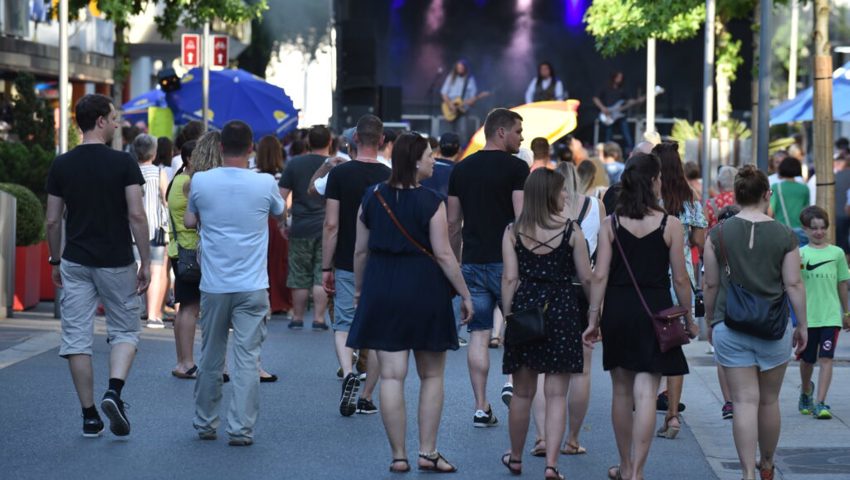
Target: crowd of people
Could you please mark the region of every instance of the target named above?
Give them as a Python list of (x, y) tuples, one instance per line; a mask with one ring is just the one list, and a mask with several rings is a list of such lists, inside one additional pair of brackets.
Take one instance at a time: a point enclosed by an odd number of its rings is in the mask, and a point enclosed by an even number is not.
[[(218, 133), (193, 122), (183, 127), (174, 143), (142, 133), (127, 139), (129, 153), (107, 147), (119, 127), (109, 98), (86, 94), (74, 108), (84, 143), (54, 161), (48, 179), (48, 234), (54, 283), (63, 287), (61, 355), (68, 360), (82, 410), (84, 436), (97, 437), (105, 427), (94, 401), (91, 359), (95, 311), (103, 305), (111, 350), (109, 383), (100, 405), (114, 435), (129, 435), (130, 425), (121, 395), (139, 341), (140, 317), (148, 328), (163, 328), (163, 303), (174, 303), (175, 377), (195, 380), (195, 430), (202, 441), (218, 438), (223, 382), (233, 384), (225, 429), (231, 446), (251, 446), (259, 410), (259, 383), (278, 379), (260, 367), (261, 348), (272, 313), (290, 313), (289, 329), (302, 329), (312, 303), (311, 330), (332, 330), (341, 383), (339, 414), (381, 414), (391, 450), (390, 472), (410, 472), (406, 440), (405, 380), (412, 350), (419, 380), (417, 469), (442, 473), (458, 471), (436, 446), (443, 408), (446, 352), (467, 345), (473, 428), (498, 425), (489, 394), (490, 348), (503, 348), (501, 400), (508, 406), (509, 449), (500, 459), (512, 474), (521, 475), (529, 425), (534, 419), (536, 435), (530, 455), (546, 457), (545, 478), (561, 478), (558, 456), (586, 454), (578, 438), (589, 405), (592, 355), (601, 341), (603, 366), (612, 379), (611, 418), (620, 459), (607, 473), (610, 479), (642, 479), (653, 438), (675, 439), (683, 426), (681, 397), (688, 364), (681, 346), (700, 332), (696, 317), (705, 317), (724, 398), (723, 418), (731, 418), (744, 479), (772, 479), (779, 433), (779, 392), (792, 348), (802, 361), (799, 411), (823, 419), (832, 417), (826, 402), (838, 330), (849, 329), (845, 250), (827, 243), (828, 215), (810, 202), (798, 157), (774, 155), (776, 182), (752, 166), (720, 168), (712, 198), (705, 204), (690, 177), (675, 142), (639, 143), (627, 158), (617, 143), (602, 143), (591, 157), (576, 137), (554, 145), (535, 137), (528, 162), (518, 156), (523, 138), (523, 117), (507, 109), (493, 109), (484, 121), (485, 147), (460, 161), (461, 137), (448, 132), (436, 140), (411, 132), (389, 132), (378, 117), (366, 115), (338, 137), (325, 126), (315, 126), (280, 141), (272, 136), (255, 141), (250, 125), (232, 120)], [(193, 349), (196, 326), (201, 325), (201, 351), (196, 364)], [(759, 313), (748, 317), (740, 312), (748, 301)], [(821, 364), (817, 390), (812, 380), (814, 363)], [(656, 328), (660, 317), (677, 336)], [(233, 346), (229, 372), (225, 357), (229, 340)], [(667, 411), (656, 431), (656, 411)], [(66, 244), (60, 245), (64, 215)]]

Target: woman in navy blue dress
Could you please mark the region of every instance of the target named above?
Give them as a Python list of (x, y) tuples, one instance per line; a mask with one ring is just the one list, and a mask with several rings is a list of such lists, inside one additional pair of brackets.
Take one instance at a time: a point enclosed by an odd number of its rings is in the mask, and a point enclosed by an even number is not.
[(420, 185), (419, 181), (432, 175), (434, 160), (427, 140), (416, 134), (403, 134), (395, 142), (392, 157), (392, 175), (388, 181), (369, 188), (363, 198), (359, 215), (354, 260), (356, 312), (347, 342), (349, 348), (367, 348), (377, 351), (380, 365), (380, 409), (393, 454), (390, 471), (401, 473), (410, 470), (405, 446), (406, 426), (404, 383), (407, 372), (409, 352), (413, 350), (421, 385), (419, 407), (419, 470), (450, 472), (457, 470), (435, 448), (444, 395), (443, 388), (446, 351), (458, 349), (458, 340), (451, 300), (456, 291), (462, 298), (463, 324), (470, 320), (472, 309), (471, 298), (448, 240), (447, 219), (443, 199), (439, 194)]

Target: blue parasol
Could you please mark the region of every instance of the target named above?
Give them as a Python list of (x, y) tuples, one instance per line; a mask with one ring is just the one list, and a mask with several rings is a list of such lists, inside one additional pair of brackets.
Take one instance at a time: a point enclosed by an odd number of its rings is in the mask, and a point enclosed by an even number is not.
[[(251, 126), (256, 141), (266, 135), (282, 136), (296, 128), (298, 119), (297, 112), (291, 100), (281, 88), (273, 85), (243, 70), (235, 69), (210, 71), (209, 104), (209, 123), (215, 128), (220, 129), (230, 120), (241, 120)], [(167, 94), (167, 103), (175, 113), (175, 122), (180, 125), (192, 120), (202, 120), (202, 72), (200, 68), (193, 68), (181, 79), (181, 89)]]
[[(785, 102), (770, 110), (770, 125), (782, 124), (792, 122), (809, 121), (813, 120), (813, 86), (802, 91), (794, 98)], [(834, 71), (833, 77), (833, 120), (838, 121), (850, 121), (850, 62)]]
[(147, 123), (148, 115), (148, 108), (153, 107), (167, 107), (165, 96), (164, 92), (157, 88), (133, 98), (122, 106), (122, 117), (131, 122), (143, 121)]

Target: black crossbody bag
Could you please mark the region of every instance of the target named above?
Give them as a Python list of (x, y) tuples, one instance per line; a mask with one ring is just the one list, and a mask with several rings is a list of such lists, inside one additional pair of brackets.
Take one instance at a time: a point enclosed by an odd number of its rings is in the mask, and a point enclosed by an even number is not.
[(779, 340), (784, 336), (788, 321), (788, 306), (787, 293), (783, 291), (782, 295), (775, 301), (771, 301), (749, 291), (732, 279), (731, 270), (725, 248), (722, 229), (724, 222), (720, 222), (718, 234), (722, 259), (729, 285), (726, 291), (726, 308), (724, 322), (728, 328), (766, 340)]

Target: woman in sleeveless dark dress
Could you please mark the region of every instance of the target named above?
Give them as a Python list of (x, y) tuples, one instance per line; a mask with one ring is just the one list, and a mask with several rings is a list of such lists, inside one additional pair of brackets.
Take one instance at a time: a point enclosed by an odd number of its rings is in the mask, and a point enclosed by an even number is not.
[[(690, 305), (691, 292), (683, 257), (683, 228), (679, 219), (668, 215), (658, 206), (661, 184), (659, 159), (653, 154), (637, 154), (631, 158), (621, 177), (622, 188), (615, 211), (616, 222), (610, 217), (605, 220), (600, 230), (588, 315), (589, 326), (584, 335), (585, 344), (590, 344), (598, 338), (601, 313), (604, 370), (610, 371), (613, 386), (612, 419), (620, 457), (620, 465), (609, 468), (608, 474), (611, 479), (644, 479), (643, 472), (654, 432), (656, 393), (662, 375), (683, 375), (688, 373), (688, 366), (681, 348), (675, 348), (665, 353), (661, 352), (651, 323), (628, 273), (624, 261), (628, 261), (650, 309), (655, 312), (672, 306), (669, 271), (671, 267), (676, 295), (683, 305)], [(616, 233), (627, 258), (623, 258), (613, 241)], [(694, 337), (698, 329), (688, 314), (689, 333)]]
[(393, 454), (390, 472), (401, 473), (409, 471), (405, 442), (406, 424), (404, 386), (408, 365), (409, 351), (413, 350), (421, 385), (419, 397), (419, 470), (447, 473), (457, 470), (437, 450), (436, 441), (444, 397), (443, 384), (447, 349), (456, 350), (459, 346), (451, 300), (455, 290), (462, 298), (463, 323), (468, 322), (472, 314), (471, 297), (449, 243), (446, 213), (443, 198), (435, 192), (420, 185), (419, 181), (432, 175), (434, 160), (427, 140), (417, 134), (403, 134), (396, 141), (392, 155), (392, 175), (388, 181), (368, 189), (361, 202), (354, 256), (355, 292), (356, 311), (346, 345), (355, 349), (366, 348), (377, 351), (380, 367), (380, 410)]
[(579, 225), (563, 216), (566, 195), (563, 175), (547, 169), (538, 169), (530, 174), (524, 186), (523, 209), (515, 225), (508, 225), (503, 238), (503, 259), (502, 296), (506, 319), (510, 326), (510, 313), (545, 306), (546, 339), (536, 342), (514, 346), (506, 336), (502, 373), (513, 375), (514, 388), (509, 417), (511, 448), (502, 458), (503, 464), (514, 474), (521, 473), (521, 460), (528, 430), (531, 404), (537, 390), (538, 374), (545, 374), (543, 391), (546, 403), (545, 424), (546, 463), (545, 478), (563, 479), (557, 468), (560, 442), (564, 435), (566, 420), (566, 396), (571, 374), (583, 372), (583, 360), (581, 316), (576, 293), (571, 284), (577, 275), (588, 294), (591, 273), (587, 246)]

